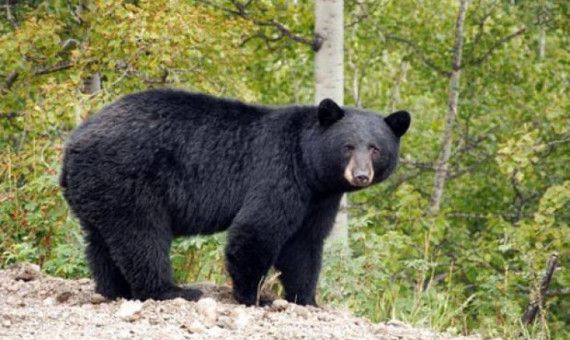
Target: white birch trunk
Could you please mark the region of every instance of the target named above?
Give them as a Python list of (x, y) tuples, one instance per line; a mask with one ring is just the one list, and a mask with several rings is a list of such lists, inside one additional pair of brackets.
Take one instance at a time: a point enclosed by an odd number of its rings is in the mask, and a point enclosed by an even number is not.
[[(315, 34), (318, 34), (323, 40), (321, 47), (316, 54), (315, 61), (316, 104), (326, 98), (330, 98), (340, 105), (343, 105), (344, 89), (343, 84), (344, 80), (343, 57), (344, 28), (343, 19), (344, 15), (343, 10), (343, 0), (317, 0), (315, 10), (316, 21), (315, 24)], [(340, 209), (336, 219), (334, 228), (329, 237), (329, 242), (334, 243), (343, 243), (348, 244), (348, 219), (346, 194), (342, 200)]]
[(452, 138), (454, 125), (458, 110), (458, 106), (460, 87), (460, 75), (463, 40), (463, 29), (467, 7), (470, 0), (460, 0), (460, 7), (458, 13), (456, 22), (454, 51), (449, 89), (448, 108), (446, 118), (444, 134), (442, 140), (442, 147), (434, 180), (434, 185), (428, 209), (431, 214), (439, 214), (444, 187), (448, 174), (448, 165), (451, 154)]
[(546, 29), (544, 24), (540, 27), (539, 46), (539, 59), (542, 60), (544, 59), (546, 50)]
[(401, 83), (406, 79), (409, 66), (407, 62), (403, 61), (400, 64), (400, 71), (398, 77), (394, 83), (392, 92), (390, 100), (390, 103), (388, 112), (395, 112), (400, 102), (400, 91)]

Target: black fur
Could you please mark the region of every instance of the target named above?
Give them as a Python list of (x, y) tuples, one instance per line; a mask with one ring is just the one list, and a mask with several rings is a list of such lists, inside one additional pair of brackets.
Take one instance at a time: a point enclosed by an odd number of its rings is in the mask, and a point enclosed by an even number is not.
[[(351, 186), (342, 175), (350, 159), (342, 150), (346, 143), (356, 144), (364, 153), (371, 144), (380, 150), (380, 156), (372, 159), (375, 173), (374, 184), (385, 179), (397, 165), (399, 138), (378, 114), (345, 108), (332, 113), (336, 118), (325, 126), (318, 119), (326, 116), (323, 110), (337, 105), (273, 107), (251, 105), (232, 100), (173, 90), (151, 90), (122, 98), (81, 124), (73, 133), (66, 146), (61, 182), (65, 197), (87, 234), (87, 255), (98, 292), (109, 298), (166, 299), (181, 297), (191, 300), (199, 299), (200, 291), (180, 288), (173, 284), (169, 254), (172, 238), (183, 235), (210, 234), (228, 229), (228, 239), (226, 251), (227, 266), (234, 283), (234, 297), (243, 304), (254, 305), (258, 285), (272, 265), (281, 271), (287, 300), (302, 304), (315, 304), (315, 290), (320, 269), (323, 242), (332, 227), (342, 193), (360, 188)], [(399, 122), (398, 136), (405, 131)]]

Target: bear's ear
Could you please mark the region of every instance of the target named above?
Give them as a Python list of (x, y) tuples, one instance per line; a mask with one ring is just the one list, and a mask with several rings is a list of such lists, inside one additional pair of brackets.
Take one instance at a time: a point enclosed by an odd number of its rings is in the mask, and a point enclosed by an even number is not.
[(400, 137), (405, 134), (409, 127), (411, 122), (410, 114), (406, 111), (398, 111), (391, 114), (383, 120), (386, 122), (386, 123), (392, 130), (397, 137)]
[(344, 112), (341, 107), (340, 107), (331, 99), (328, 98), (321, 101), (318, 107), (318, 116), (319, 122), (322, 126), (327, 127), (339, 120), (344, 116)]

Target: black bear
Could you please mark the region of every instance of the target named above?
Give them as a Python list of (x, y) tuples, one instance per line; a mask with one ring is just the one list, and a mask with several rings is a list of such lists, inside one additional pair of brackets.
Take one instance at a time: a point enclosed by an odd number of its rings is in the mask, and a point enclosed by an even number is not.
[(343, 193), (361, 189), (382, 181), (394, 171), (398, 162), (400, 138), (410, 126), (410, 115), (403, 110), (385, 117), (356, 108), (342, 108), (330, 99), (325, 99), (317, 106), (268, 107), (177, 90), (151, 90), (124, 97), (85, 121), (73, 132), (66, 146), (60, 182), (65, 198), (86, 232), (88, 262), (96, 283), (96, 291), (108, 298), (162, 299), (183, 298), (196, 301), (202, 293), (198, 290), (179, 287), (173, 283), (169, 252), (173, 238), (182, 235), (211, 234), (228, 229), (228, 242), (225, 252), (228, 271), (233, 281), (233, 294), (238, 302), (248, 305), (255, 304), (258, 286), (272, 265), (280, 271), (287, 301), (315, 305), (315, 293), (321, 262), (323, 243), (332, 227)]

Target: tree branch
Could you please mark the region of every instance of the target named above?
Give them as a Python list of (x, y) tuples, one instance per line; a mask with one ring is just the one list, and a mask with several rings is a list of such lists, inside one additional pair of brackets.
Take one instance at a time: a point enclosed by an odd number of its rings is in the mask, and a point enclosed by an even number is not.
[(479, 65), (487, 60), (495, 51), (497, 49), (507, 42), (525, 33), (528, 28), (524, 27), (500, 39), (486, 52), (481, 56), (472, 60), (467, 66), (475, 66)]
[(6, 79), (3, 86), (4, 90), (9, 90), (13, 85), (15, 83), (19, 76), (19, 73), (15, 71), (13, 71)]
[[(71, 62), (64, 62), (57, 65), (49, 67), (37, 68), (32, 71), (32, 75), (35, 76), (43, 75), (59, 71), (68, 69), (74, 66), (75, 64)], [(1, 90), (6, 91), (10, 90), (10, 89), (18, 79), (20, 75), (17, 71), (13, 71), (6, 79)]]
[(42, 68), (35, 69), (32, 74), (35, 76), (42, 75), (59, 71), (68, 69), (74, 66), (75, 64), (71, 62), (67, 61), (69, 62), (64, 62), (54, 66)]
[(236, 11), (217, 5), (209, 1), (205, 0), (195, 0), (196, 2), (201, 3), (207, 6), (220, 10), (224, 12), (238, 16), (240, 16), (240, 13)]
[(435, 171), (439, 170), (438, 169), (434, 164), (433, 162), (425, 162), (417, 161), (409, 159), (400, 159), (399, 163), (410, 165), (422, 170)]
[(306, 45), (310, 47), (315, 51), (318, 51), (322, 45), (323, 39), (317, 33), (313, 39), (308, 39), (302, 36), (293, 33), (287, 28), (282, 24), (273, 20), (263, 21), (264, 20), (251, 19), (256, 24), (262, 26), (271, 26), (278, 29), (282, 36), (288, 37), (292, 40)]
[(548, 290), (546, 293), (546, 297), (556, 296), (561, 295), (570, 295), (570, 287), (565, 287), (567, 288), (562, 288), (558, 289)]
[(533, 323), (539, 310), (544, 309), (545, 299), (547, 297), (548, 287), (555, 271), (557, 266), (558, 258), (558, 253), (553, 253), (549, 259), (546, 266), (545, 274), (541, 282), (541, 283), (537, 298), (530, 302), (526, 309), (524, 314), (521, 319), (522, 323), (525, 325), (529, 325)]
[(523, 211), (526, 204), (526, 199), (523, 194), (520, 190), (518, 186), (518, 181), (516, 177), (518, 171), (519, 170), (515, 169), (512, 174), (510, 180), (511, 181), (511, 185), (515, 194), (513, 198), (513, 205), (516, 209), (517, 213), (517, 220), (512, 222), (516, 222), (521, 220), (523, 215)]
[[(275, 40), (279, 40), (281, 37), (285, 37), (308, 46), (315, 51), (319, 50), (322, 44), (323, 40), (319, 35), (315, 35), (312, 39), (304, 37), (293, 32), (283, 24), (274, 20), (261, 20), (253, 18), (248, 11), (247, 8), (253, 1), (251, 0), (244, 4), (236, 0), (230, 0), (237, 10), (234, 10), (223, 7), (206, 0), (195, 0), (198, 2), (236, 16), (249, 20), (259, 26), (266, 26), (275, 28), (280, 34), (280, 38)], [(264, 37), (259, 35), (258, 35), (255, 37)], [(248, 39), (245, 42), (252, 40)]]
[(169, 74), (169, 70), (165, 68), (160, 78), (150, 78), (147, 76), (142, 72), (137, 72), (137, 75), (147, 84), (160, 84), (173, 83), (173, 81), (166, 80)]
[[(496, 7), (498, 3), (498, 1), (494, 1), (489, 7), (488, 11), (484, 13), (477, 23), (478, 29), (478, 31), (470, 47), (468, 55), (471, 55), (478, 44), (484, 33), (484, 27), (487, 20), (491, 15)], [(481, 4), (481, 1), (478, 1), (476, 9), (472, 12), (477, 12)]]
[(393, 40), (404, 44), (411, 48), (424, 64), (438, 72), (440, 74), (448, 77), (452, 74), (450, 72), (445, 70), (438, 66), (432, 61), (427, 58), (425, 54), (419, 46), (413, 42), (404, 38), (389, 33), (385, 33), (384, 36), (386, 40)]

